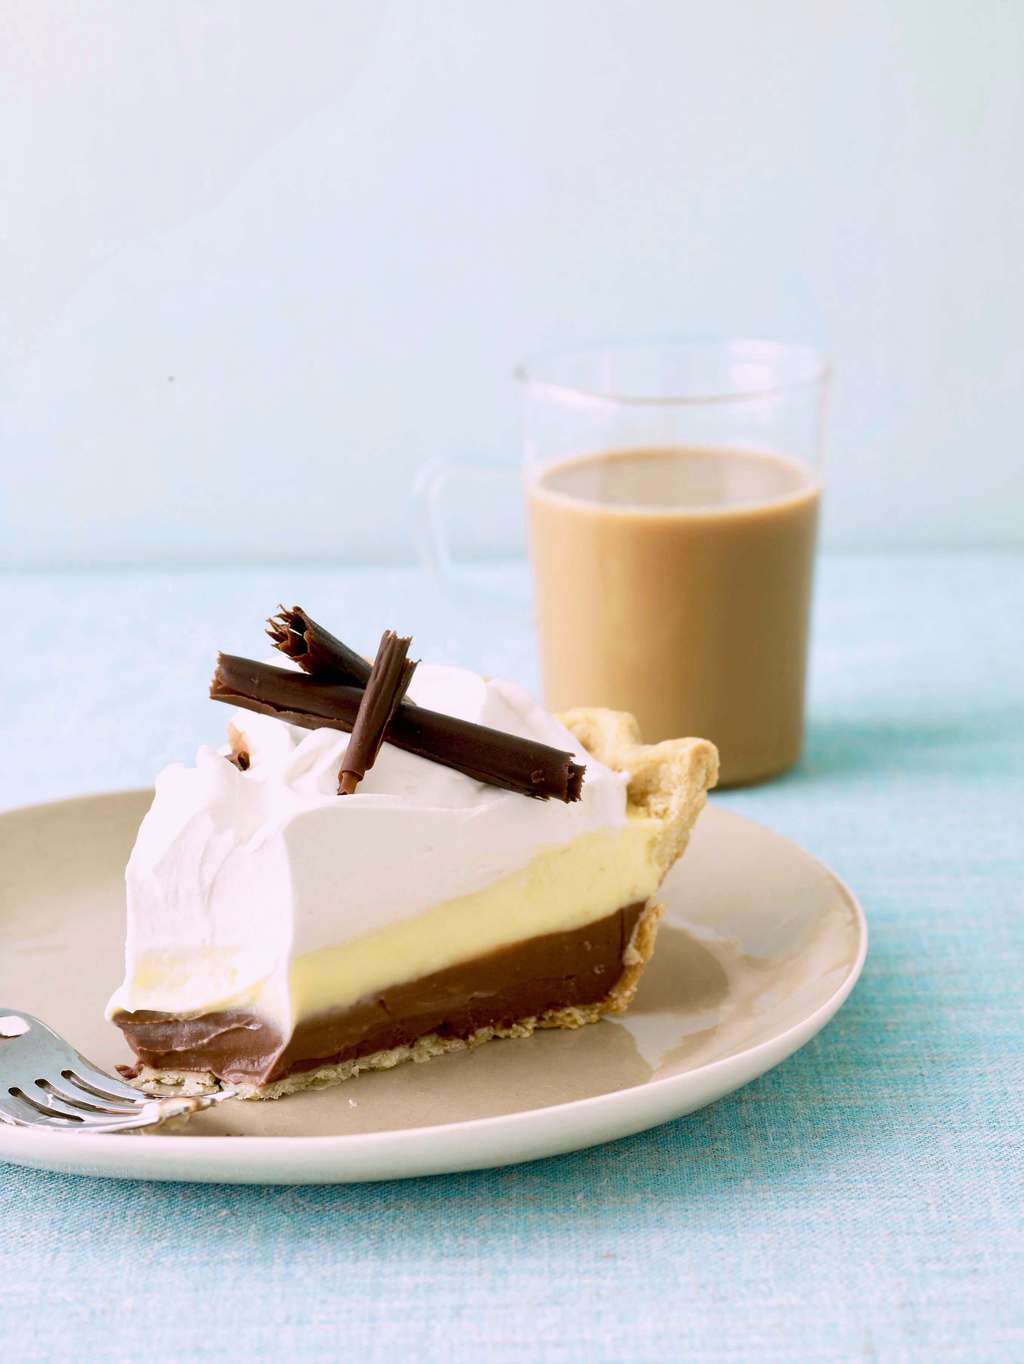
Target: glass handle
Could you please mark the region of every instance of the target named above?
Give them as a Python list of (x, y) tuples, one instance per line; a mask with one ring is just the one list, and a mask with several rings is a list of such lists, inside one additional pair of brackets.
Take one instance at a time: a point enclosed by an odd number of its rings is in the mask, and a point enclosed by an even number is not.
[(498, 613), (507, 620), (525, 623), (531, 618), (528, 600), (524, 591), (516, 592), (512, 586), (494, 581), (494, 577), (478, 562), (460, 560), (451, 547), (451, 516), (445, 502), (455, 486), (476, 483), (491, 497), (502, 496), (498, 488), (514, 483), (516, 498), (522, 497), (522, 471), (519, 465), (470, 459), (446, 460), (438, 459), (423, 467), (416, 482), (415, 497), (422, 560), (445, 592), (456, 604)]

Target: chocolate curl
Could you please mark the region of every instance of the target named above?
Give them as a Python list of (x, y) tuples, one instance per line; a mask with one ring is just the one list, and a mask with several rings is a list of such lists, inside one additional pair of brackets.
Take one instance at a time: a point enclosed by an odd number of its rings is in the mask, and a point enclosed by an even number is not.
[(373, 765), (395, 714), (411, 681), (416, 665), (406, 658), (411, 637), (400, 637), (388, 629), (382, 636), (375, 659), (352, 726), (351, 737), (340, 768), (338, 795), (353, 794), (359, 782)]
[[(469, 775), (478, 781), (540, 799), (555, 798), (571, 803), (579, 799), (585, 770), (570, 753), (402, 701), (393, 718), (386, 739), (395, 746)], [(319, 682), (304, 674), (221, 653), (210, 689), (210, 698), (309, 729), (325, 727), (351, 732), (364, 694), (357, 687)]]
[(297, 604), (289, 610), (280, 605), (278, 614), (268, 619), (267, 633), (276, 648), (294, 660), (307, 673), (321, 680), (365, 687), (370, 676), (371, 666), (367, 660), (336, 638), (316, 622)]

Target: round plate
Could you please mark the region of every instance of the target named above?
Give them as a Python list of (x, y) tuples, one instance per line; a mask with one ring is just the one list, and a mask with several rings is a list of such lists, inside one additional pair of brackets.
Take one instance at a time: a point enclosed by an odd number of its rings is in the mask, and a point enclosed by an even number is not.
[[(229, 1103), (195, 1118), (182, 1130), (121, 1136), (39, 1131), (0, 1126), (0, 1159), (37, 1168), (117, 1177), (257, 1183), (310, 1183), (376, 1180), (480, 1168), (535, 1159), (633, 1134), (706, 1105), (769, 1070), (817, 1034), (847, 998), (861, 970), (868, 940), (864, 916), (854, 896), (827, 868), (783, 838), (722, 808), (708, 807), (698, 823), (689, 850), (663, 887), (667, 911), (656, 950), (629, 1014), (576, 1031), (549, 1031), (356, 1078), (330, 1090), (303, 1093), (272, 1103)], [(0, 816), (0, 1013), (14, 1009), (36, 1013), (103, 1068), (130, 1059), (121, 1035), (102, 1018), (107, 999), (120, 978), (123, 934), (123, 866), (152, 793), (139, 791), (91, 797), (14, 810)]]

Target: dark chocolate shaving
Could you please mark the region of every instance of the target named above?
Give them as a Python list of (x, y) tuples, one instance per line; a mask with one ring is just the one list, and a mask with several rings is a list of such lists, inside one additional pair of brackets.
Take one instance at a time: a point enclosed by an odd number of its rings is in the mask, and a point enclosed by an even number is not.
[(359, 782), (373, 765), (390, 725), (411, 681), (417, 664), (406, 659), (411, 638), (397, 636), (392, 630), (384, 631), (352, 728), (351, 737), (339, 770), (338, 795), (353, 794)]
[[(386, 740), (407, 751), (462, 772), (483, 783), (542, 799), (555, 798), (568, 802), (579, 800), (585, 769), (568, 752), (404, 702), (397, 709)], [(359, 687), (321, 682), (303, 674), (231, 655), (220, 654), (210, 690), (211, 698), (309, 729), (328, 727), (351, 733), (363, 694)]]
[(371, 672), (371, 663), (330, 634), (297, 605), (288, 610), (282, 604), (277, 615), (269, 619), (267, 633), (276, 648), (294, 660), (307, 673), (321, 680), (365, 687)]

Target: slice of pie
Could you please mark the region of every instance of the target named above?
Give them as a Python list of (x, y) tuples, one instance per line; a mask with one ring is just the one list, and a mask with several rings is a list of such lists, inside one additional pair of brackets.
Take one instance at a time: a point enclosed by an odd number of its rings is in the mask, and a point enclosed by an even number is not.
[(701, 738), (644, 746), (632, 716), (594, 708), (549, 716), (519, 687), (452, 668), (420, 665), (406, 702), (570, 752), (586, 769), (577, 801), (535, 800), (385, 742), (354, 794), (338, 796), (338, 774), (350, 737), (335, 728), (299, 728), (270, 713), (233, 716), (230, 749), (201, 748), (195, 767), (173, 766), (163, 771), (128, 865), (126, 976), (107, 1009), (136, 1052), (141, 1078), (197, 1087), (220, 1080), (238, 1085), (244, 1097), (271, 1098), (504, 1037), (525, 1037), (538, 1028), (575, 1028), (627, 1008), (653, 947), (659, 918), (658, 887), (680, 854), (717, 774), (717, 750)]

